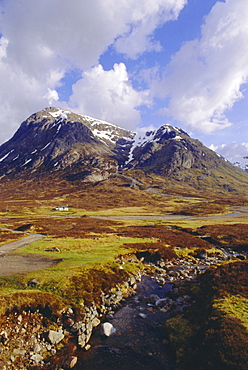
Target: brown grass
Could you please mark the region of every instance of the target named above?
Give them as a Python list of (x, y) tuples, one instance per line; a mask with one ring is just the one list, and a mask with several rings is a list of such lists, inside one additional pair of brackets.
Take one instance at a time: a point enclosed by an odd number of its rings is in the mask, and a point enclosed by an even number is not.
[(7, 231), (3, 230), (0, 230), (0, 245), (4, 243), (13, 241), (19, 239), (23, 237), (23, 234), (11, 232), (6, 230)]
[(160, 225), (154, 225), (150, 226), (131, 226), (124, 228), (120, 227), (118, 233), (123, 236), (128, 236), (144, 238), (148, 237), (152, 237), (159, 240), (164, 244), (171, 247), (182, 248), (202, 248), (206, 249), (210, 247), (209, 243), (186, 232), (169, 227), (164, 226)]
[[(211, 270), (200, 276), (200, 289), (196, 298), (196, 302), (191, 308), (178, 318), (171, 319), (166, 325), (170, 339), (177, 355), (178, 369), (224, 369), (231, 370), (238, 369), (247, 370), (248, 342), (248, 333), (246, 328), (241, 320), (233, 315), (231, 316), (217, 309), (215, 302), (218, 302), (221, 297), (235, 296), (239, 296), (246, 300), (248, 296), (248, 262), (237, 262), (227, 264)], [(239, 310), (238, 306), (235, 310)]]
[(15, 229), (19, 228), (23, 228), (27, 231), (33, 231), (46, 234), (50, 236), (57, 237), (65, 237), (84, 238), (88, 238), (95, 237), (95, 234), (100, 234), (111, 233), (115, 232), (115, 227), (121, 224), (116, 221), (107, 220), (101, 219), (96, 219), (85, 217), (51, 217), (39, 217), (28, 220), (29, 222), (27, 223), (27, 219), (19, 218), (9, 220), (9, 226)]
[(219, 225), (204, 226), (196, 230), (204, 234), (209, 235), (215, 240), (217, 245), (220, 245), (224, 247), (229, 247), (233, 249), (248, 250), (248, 229), (247, 224), (235, 224), (229, 225), (217, 224)]

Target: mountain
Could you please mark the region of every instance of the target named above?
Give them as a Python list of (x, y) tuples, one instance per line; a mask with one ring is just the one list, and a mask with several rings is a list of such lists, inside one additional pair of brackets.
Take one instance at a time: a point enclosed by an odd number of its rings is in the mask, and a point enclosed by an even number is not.
[(141, 136), (112, 124), (86, 116), (52, 107), (50, 107), (32, 115), (20, 125), (20, 127), (9, 141), (0, 146), (0, 179), (40, 179), (47, 175), (73, 182), (94, 183), (116, 177), (129, 179), (131, 184), (142, 184), (148, 187), (148, 178), (153, 179), (158, 178), (165, 183), (173, 184), (173, 186), (190, 186), (198, 190), (211, 189), (215, 191), (238, 192), (248, 185), (248, 176), (238, 168), (232, 165), (222, 157), (206, 147), (199, 141), (191, 138), (187, 133), (180, 129), (169, 125), (163, 125), (159, 129), (147, 132)]
[(118, 170), (118, 152), (115, 156), (113, 152), (117, 141), (119, 141), (118, 150), (120, 158), (125, 150), (121, 144), (133, 137), (135, 134), (111, 124), (88, 117), (51, 107), (32, 115), (22, 123), (20, 127), (11, 139), (0, 147), (0, 177), (10, 176), (32, 176), (44, 173), (51, 172), (57, 173), (62, 171), (63, 175), (73, 178), (80, 178), (86, 181), (99, 181), (104, 179)]
[(248, 156), (244, 156), (240, 158), (239, 161), (234, 162), (234, 166), (235, 165), (247, 172), (248, 172)]

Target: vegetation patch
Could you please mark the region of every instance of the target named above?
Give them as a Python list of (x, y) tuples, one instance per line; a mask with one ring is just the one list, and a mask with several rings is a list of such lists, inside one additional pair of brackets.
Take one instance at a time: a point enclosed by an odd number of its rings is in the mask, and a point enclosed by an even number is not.
[(176, 207), (173, 213), (173, 214), (177, 215), (198, 216), (210, 215), (221, 214), (227, 213), (227, 207), (223, 205), (219, 204), (217, 204), (214, 202), (201, 201), (201, 202), (194, 203), (196, 202), (190, 203), (188, 201), (186, 205), (181, 205)]
[(228, 295), (223, 297), (215, 300), (213, 306), (216, 310), (220, 311), (222, 315), (228, 317), (239, 320), (239, 321), (246, 329), (248, 332), (248, 297), (244, 297), (238, 294), (236, 295), (232, 295)]
[(247, 343), (248, 339), (247, 320), (248, 276), (248, 266), (247, 262), (238, 262), (234, 263), (229, 263), (210, 270), (199, 277), (199, 290), (197, 294), (196, 301), (185, 313), (168, 321), (166, 325), (167, 334), (177, 357), (178, 368), (181, 369), (235, 369), (247, 370), (247, 360), (248, 352)]
[(131, 226), (127, 228), (119, 228), (119, 235), (127, 236), (128, 235), (133, 237), (148, 238), (148, 237), (160, 240), (160, 241), (168, 246), (180, 248), (184, 249), (187, 248), (193, 249), (196, 248), (202, 248), (207, 249), (213, 247), (209, 243), (186, 232), (182, 230), (179, 230), (173, 227), (168, 227), (161, 225), (148, 225), (144, 226)]
[(38, 282), (35, 286), (35, 290), (52, 293), (53, 295), (64, 298), (72, 303), (87, 302), (98, 300), (102, 289), (107, 289), (122, 281), (128, 275), (135, 272), (141, 267), (138, 261), (134, 263), (126, 263), (120, 270), (120, 265), (115, 261), (118, 255), (125, 255), (131, 251), (125, 247), (130, 244), (132, 248), (140, 243), (146, 243), (151, 241), (151, 238), (144, 239), (129, 237), (121, 237), (110, 234), (100, 238), (90, 239), (58, 238), (46, 238), (33, 243), (29, 246), (15, 251), (20, 254), (37, 255), (49, 257), (56, 257), (60, 262), (56, 265), (45, 270), (26, 273), (26, 274), (1, 277), (0, 280), (1, 294), (30, 290), (30, 284), (34, 279)]
[(162, 259), (165, 260), (171, 260), (178, 257), (174, 250), (169, 246), (161, 242), (154, 242), (152, 243), (132, 243), (126, 244), (125, 243), (124, 248), (130, 249), (130, 248), (134, 250), (136, 255), (138, 259), (142, 259), (146, 262), (151, 262), (155, 263)]
[(0, 230), (0, 245), (7, 243), (23, 238), (23, 234), (13, 232), (6, 230)]
[(199, 232), (210, 235), (214, 240), (216, 244), (224, 247), (228, 247), (235, 250), (243, 250), (248, 251), (248, 233), (247, 224), (239, 223), (238, 224), (226, 225), (220, 224), (214, 225), (204, 226), (198, 229)]
[[(38, 291), (34, 289), (32, 290), (28, 289), (25, 291), (20, 291), (16, 289), (6, 289), (0, 288), (0, 315), (8, 314), (8, 312), (15, 310), (19, 311), (26, 308), (35, 309), (39, 308), (48, 309), (55, 315), (59, 314), (61, 310), (70, 305), (70, 303), (62, 298), (49, 293)], [(1, 281), (1, 286), (4, 283)]]

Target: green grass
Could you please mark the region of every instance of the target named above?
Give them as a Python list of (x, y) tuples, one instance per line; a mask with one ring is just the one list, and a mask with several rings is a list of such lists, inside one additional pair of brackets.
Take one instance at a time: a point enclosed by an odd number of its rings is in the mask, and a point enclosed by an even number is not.
[[(126, 254), (127, 250), (123, 248), (123, 245), (129, 243), (142, 243), (151, 242), (150, 238), (143, 239), (139, 238), (124, 237), (120, 237), (113, 235), (94, 239), (85, 239), (65, 238), (57, 239), (45, 238), (33, 243), (26, 247), (16, 251), (17, 253), (32, 254), (37, 254), (55, 258), (63, 259), (63, 261), (51, 269), (59, 269), (71, 267), (75, 267), (93, 263), (103, 263), (111, 261), (119, 254)], [(49, 251), (54, 247), (59, 248), (60, 252), (55, 252)]]
[[(96, 286), (102, 284), (101, 279), (101, 274), (106, 274), (106, 276), (116, 276), (120, 275), (119, 270), (119, 265), (114, 258), (120, 254), (126, 254), (133, 251), (122, 246), (128, 243), (142, 243), (151, 242), (150, 238), (144, 239), (140, 238), (122, 237), (111, 235), (108, 236), (95, 239), (85, 239), (63, 238), (59, 239), (45, 238), (39, 241), (35, 242), (24, 248), (14, 251), (17, 253), (44, 256), (62, 260), (59, 263), (50, 268), (44, 270), (26, 273), (27, 274), (0, 277), (0, 296), (6, 294), (15, 293), (18, 291), (25, 291), (29, 290), (28, 282), (34, 278), (38, 280), (40, 284), (37, 288), (41, 291), (49, 292), (62, 297), (68, 297), (72, 288), (72, 280), (90, 280), (91, 270), (99, 270), (99, 282), (97, 276), (94, 282)], [(140, 268), (139, 264), (126, 263), (123, 267), (123, 273), (129, 274)], [(83, 288), (74, 294), (73, 300), (76, 301), (85, 294)], [(60, 252), (54, 252), (48, 251), (54, 247), (60, 248)], [(116, 278), (112, 277), (111, 281)]]
[(219, 311), (226, 316), (239, 320), (248, 331), (248, 298), (238, 295), (225, 295), (227, 296), (221, 298), (217, 300), (215, 300), (213, 307)]

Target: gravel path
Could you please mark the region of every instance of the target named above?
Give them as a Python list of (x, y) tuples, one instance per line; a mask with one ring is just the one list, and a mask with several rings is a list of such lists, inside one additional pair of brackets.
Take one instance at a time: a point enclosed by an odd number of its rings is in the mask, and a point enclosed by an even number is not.
[(205, 220), (209, 219), (213, 219), (236, 218), (248, 218), (248, 207), (244, 206), (239, 206), (241, 207), (237, 207), (230, 209), (230, 213), (224, 214), (220, 214), (204, 216), (200, 216), (180, 215), (165, 215), (167, 216), (159, 215), (118, 215), (96, 216), (89, 216), (92, 218), (106, 219), (115, 220), (129, 220), (127, 219), (134, 220), (139, 220), (170, 221), (174, 220), (197, 219)]
[(35, 241), (39, 240), (45, 237), (45, 235), (39, 234), (31, 234), (28, 236), (23, 238), (0, 246), (0, 256), (10, 252), (17, 249), (24, 247), (30, 244)]
[(40, 270), (48, 268), (61, 261), (60, 259), (53, 259), (42, 256), (32, 255), (16, 254), (10, 253), (17, 249), (24, 247), (35, 241), (39, 240), (45, 237), (45, 235), (39, 234), (30, 234), (30, 235), (18, 240), (8, 243), (4, 244), (0, 246), (0, 276), (4, 276), (17, 274)]

